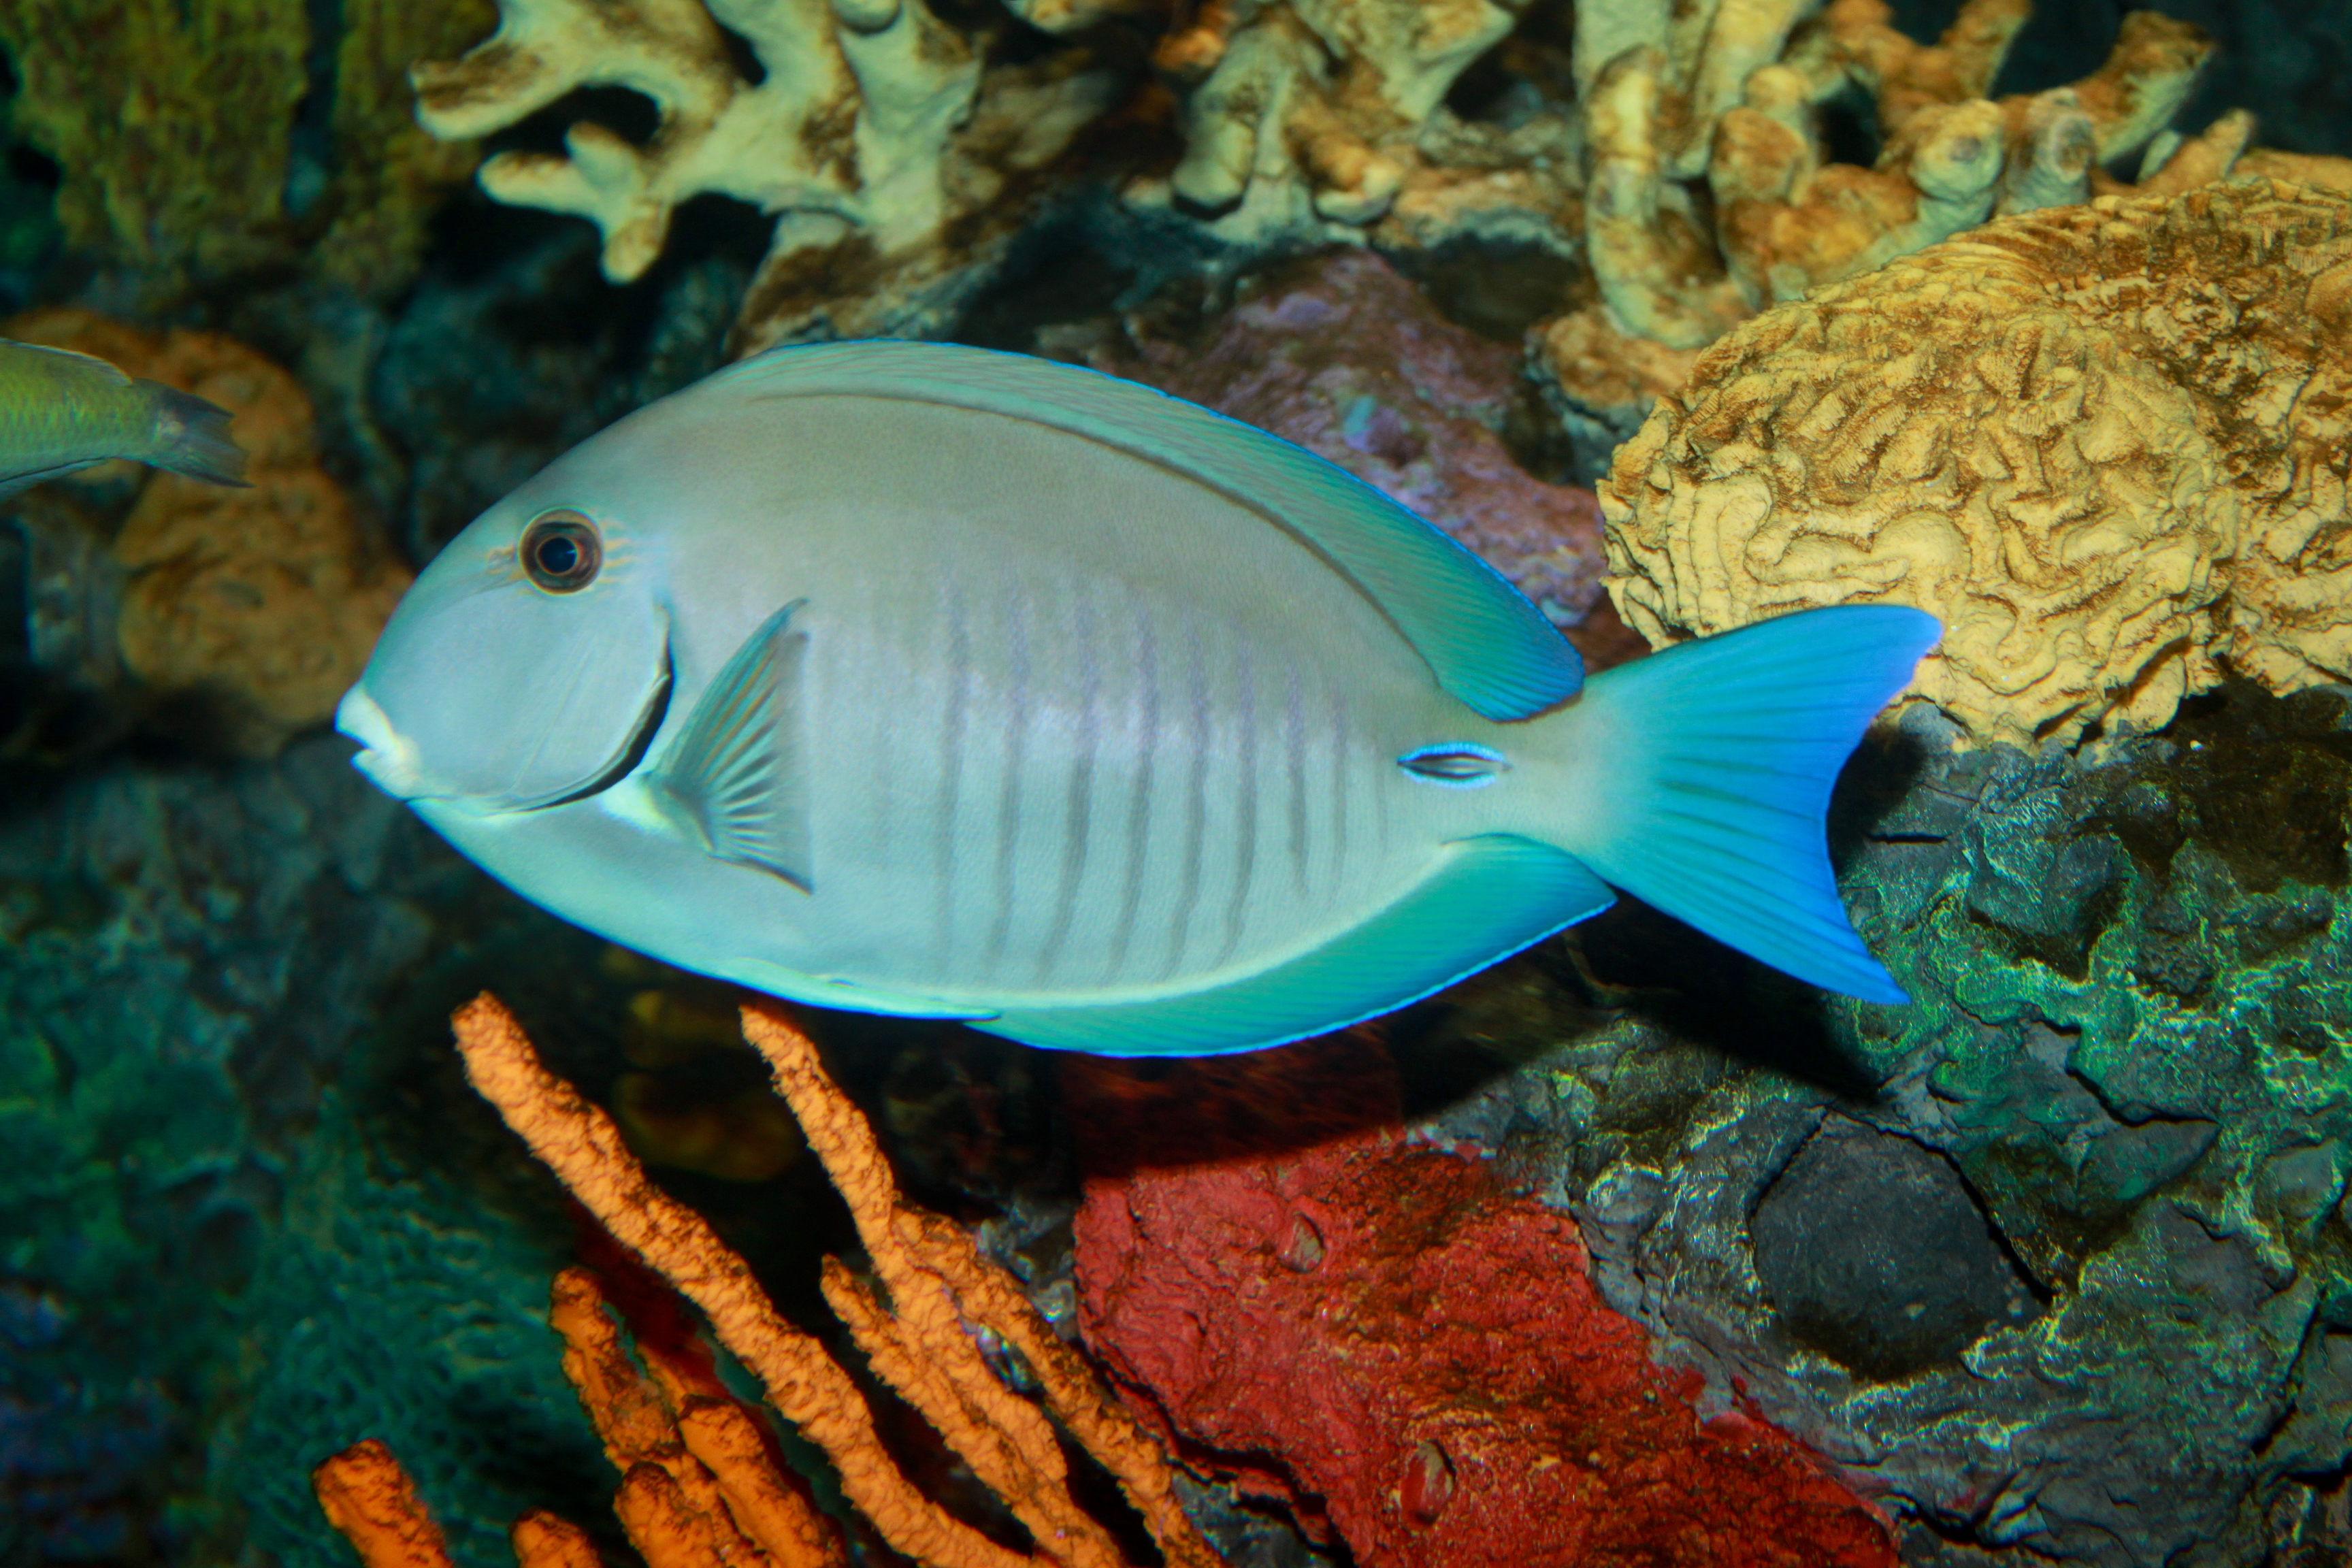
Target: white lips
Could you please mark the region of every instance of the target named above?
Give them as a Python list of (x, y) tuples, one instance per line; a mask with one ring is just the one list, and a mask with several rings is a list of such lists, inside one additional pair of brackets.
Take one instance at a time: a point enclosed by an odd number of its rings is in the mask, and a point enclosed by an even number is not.
[(387, 794), (405, 801), (424, 792), (414, 745), (397, 732), (385, 714), (361, 685), (354, 685), (341, 699), (336, 712), (336, 728), (364, 748), (353, 759), (354, 766)]

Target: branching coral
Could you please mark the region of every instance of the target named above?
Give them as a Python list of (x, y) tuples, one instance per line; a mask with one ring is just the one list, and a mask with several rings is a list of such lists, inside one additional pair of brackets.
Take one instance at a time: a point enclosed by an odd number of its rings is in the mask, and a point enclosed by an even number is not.
[[(2150, 143), (2186, 100), (2210, 45), (2197, 28), (2147, 12), (2127, 16), (2105, 67), (2074, 85), (1994, 101), (1985, 96), (2031, 6), (2026, 0), (1969, 0), (1936, 46), (1920, 45), (1891, 26), (1885, 0), (1835, 0), (1809, 21), (1802, 0), (1721, 0), (1670, 20), (1663, 8), (1613, 6), (1580, 31), (1578, 62), (1591, 170), (1585, 204), (1587, 252), (1599, 299), (1538, 329), (1534, 366), (1570, 426), (1600, 446), (1626, 436), (1654, 397), (1678, 384), (1698, 351), (1763, 306), (1882, 266), (1995, 216), (2085, 200), (2105, 164)], [(1831, 162), (1820, 121), (1822, 105), (1852, 86), (1871, 95), (1883, 147), (1872, 168)]]
[(1318, 219), (1360, 226), (1385, 215), (1423, 161), (1414, 143), (1455, 79), (1476, 57), (1507, 35), (1516, 20), (1512, 9), (1484, 0), (1244, 0), (1204, 7), (1161, 40), (1154, 63), (1180, 88), (1186, 153), (1169, 181), (1174, 195), (1223, 216), (1218, 226), (1228, 237), (1261, 242), (1271, 234), (1314, 233)]
[[(469, 1078), (580, 1201), (619, 1239), (703, 1310), (719, 1340), (763, 1383), (772, 1406), (833, 1461), (845, 1496), (893, 1550), (936, 1568), (1126, 1568), (1113, 1536), (1076, 1501), (1054, 1420), (1117, 1479), (1171, 1568), (1214, 1568), (1220, 1561), (1180, 1510), (1166, 1455), (958, 1225), (906, 1203), (863, 1115), (824, 1076), (811, 1042), (775, 1011), (747, 1008), (743, 1025), (852, 1212), (882, 1292), (829, 1259), (823, 1289), (879, 1375), (917, 1408), (1029, 1532), (1038, 1550), (1034, 1557), (999, 1545), (920, 1495), (883, 1446), (858, 1387), (817, 1340), (783, 1321), (740, 1259), (698, 1215), (655, 1188), (628, 1152), (612, 1120), (544, 1069), (510, 1013), (485, 995), (454, 1020)], [(777, 1475), (750, 1414), (727, 1396), (702, 1357), (635, 1318), (649, 1380), (628, 1361), (593, 1279), (569, 1274), (557, 1289), (555, 1319), (570, 1347), (566, 1364), (625, 1478), (619, 1512), (632, 1537), (656, 1563), (743, 1561), (724, 1552), (731, 1530), (782, 1564), (830, 1563), (825, 1528)], [(516, 1529), (524, 1561), (585, 1564), (586, 1542), (558, 1522), (535, 1516)], [(1021, 1357), (1037, 1381), (1045, 1409), (1003, 1385), (983, 1357), (972, 1330), (986, 1329)], [(716, 1553), (665, 1555), (655, 1548), (700, 1540)]]
[[(823, 331), (851, 335), (935, 326), (984, 276), (989, 248), (971, 242), (1010, 226), (982, 216), (1009, 188), (1058, 157), (1078, 129), (1107, 107), (1109, 79), (1085, 71), (1080, 57), (983, 75), (980, 45), (943, 23), (919, 0), (501, 0), (499, 30), (456, 61), (416, 65), (417, 120), (436, 137), (486, 136), (584, 86), (624, 87), (652, 100), (659, 121), (642, 147), (592, 121), (572, 126), (562, 154), (509, 152), (490, 159), (479, 172), (482, 187), (499, 200), (587, 216), (602, 231), (606, 276), (623, 281), (641, 276), (659, 254), (677, 207), (698, 194), (728, 195), (778, 216), (772, 247), (739, 321), (739, 347), (751, 348)], [(751, 48), (761, 75), (755, 80), (738, 63), (730, 32)]]
[[(1055, 162), (1081, 128), (1139, 83), (1098, 65), (1085, 40), (1023, 65), (982, 65), (991, 39), (947, 26), (918, 0), (503, 0), (499, 32), (457, 62), (418, 66), (419, 119), (437, 135), (475, 137), (507, 125), (582, 85), (625, 87), (653, 100), (659, 120), (643, 146), (593, 123), (574, 126), (564, 154), (502, 153), (483, 167), (482, 185), (498, 199), (587, 216), (604, 232), (607, 275), (626, 280), (651, 265), (676, 205), (698, 193), (725, 194), (779, 216), (771, 254), (744, 300), (734, 346), (743, 352), (801, 337), (938, 331), (985, 278)], [(1148, 27), (1181, 10), (1154, 58), (1174, 93), (1184, 151), (1172, 174), (1129, 180), (1126, 199), (1139, 213), (1174, 214), (1246, 252), (1359, 237), (1377, 222), (1385, 243), (1422, 248), (1473, 230), (1570, 252), (1577, 222), (1572, 125), (1552, 114), (1509, 131), (1461, 123), (1441, 105), (1460, 73), (1514, 26), (1517, 6), (1484, 0), (1245, 0), (1181, 9), (1160, 0), (1007, 0), (1013, 15), (1046, 33), (1077, 34), (1120, 15)], [(746, 42), (766, 75), (755, 83), (739, 68), (722, 27)]]
[(1528, 9), (1525, 0), (1236, 0), (1175, 9), (1176, 22), (1154, 51), (1154, 69), (1176, 98), (1183, 153), (1171, 173), (1130, 179), (1123, 195), (1133, 211), (1171, 216), (1243, 254), (1369, 240), (1393, 253), (1426, 253), (1466, 238), (1572, 259), (1581, 222), (1580, 170), (1573, 117), (1528, 99), (1501, 121), (1461, 119), (1445, 100), (1478, 58), (1504, 43)]
[[(69, 239), (171, 285), (299, 260), (363, 291), (392, 291), (411, 276), (431, 207), (473, 167), (474, 149), (435, 142), (413, 122), (403, 74), (407, 60), (454, 47), (488, 23), (488, 0), (347, 0), (338, 8), (307, 7), (301, 0), (20, 0), (0, 9), (0, 30), (22, 82), (12, 121), (64, 171), (57, 207)], [(305, 57), (316, 47), (313, 16), (337, 16), (331, 77), (313, 82)], [(298, 112), (312, 94), (332, 98), (316, 146), (298, 133)]]
[(1808, 605), (1885, 598), (1934, 610), (1948, 628), (1911, 688), (1980, 740), (2074, 740), (2095, 727), (2160, 725), (2181, 699), (2236, 668), (2282, 691), (2352, 676), (2352, 505), (2347, 503), (2347, 410), (2352, 396), (2352, 197), (2267, 181), (2199, 186), (2181, 197), (2133, 196), (2013, 217), (1760, 316), (1716, 344), (1619, 455), (1604, 492), (1612, 594), (1626, 619), (1656, 643), (1700, 635)]

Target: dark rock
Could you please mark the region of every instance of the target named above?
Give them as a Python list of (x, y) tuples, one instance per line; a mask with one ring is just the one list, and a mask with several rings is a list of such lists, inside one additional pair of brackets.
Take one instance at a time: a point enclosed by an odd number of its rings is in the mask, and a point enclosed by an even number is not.
[(2023, 1321), (2034, 1310), (2031, 1290), (1996, 1242), (1983, 1213), (1950, 1161), (1914, 1142), (1833, 1116), (1808, 1142), (1760, 1199), (1750, 1225), (1755, 1258), (1766, 1294), (1796, 1339), (1866, 1377), (1891, 1380), (1954, 1358), (1994, 1322)]

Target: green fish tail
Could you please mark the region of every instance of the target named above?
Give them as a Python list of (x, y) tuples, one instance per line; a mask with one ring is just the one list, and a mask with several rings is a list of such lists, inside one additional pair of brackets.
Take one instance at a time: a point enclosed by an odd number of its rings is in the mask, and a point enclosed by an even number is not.
[(142, 380), (136, 384), (155, 401), (155, 449), (147, 458), (153, 466), (193, 478), (227, 486), (246, 486), (247, 456), (228, 434), (231, 413), (205, 399), (152, 381)]

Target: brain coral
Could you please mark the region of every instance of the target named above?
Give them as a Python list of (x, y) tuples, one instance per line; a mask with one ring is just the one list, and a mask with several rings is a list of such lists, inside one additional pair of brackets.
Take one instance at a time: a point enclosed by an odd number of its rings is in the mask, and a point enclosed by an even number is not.
[(1918, 605), (1943, 616), (1948, 630), (1910, 688), (1979, 740), (2072, 742), (2105, 729), (2162, 725), (2181, 699), (2236, 669), (2281, 690), (2352, 677), (2352, 510), (2347, 507), (2347, 401), (2352, 389), (2352, 198), (2259, 178), (2162, 196), (2115, 197), (2007, 218), (1759, 316), (1716, 343), (1618, 454), (1602, 493), (1612, 595), (1626, 620), (1657, 644), (1705, 634), (1811, 605), (1885, 599)]

